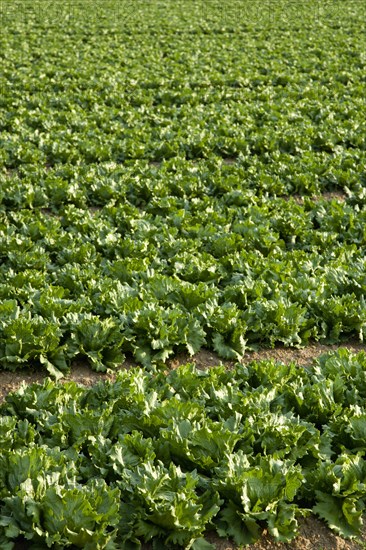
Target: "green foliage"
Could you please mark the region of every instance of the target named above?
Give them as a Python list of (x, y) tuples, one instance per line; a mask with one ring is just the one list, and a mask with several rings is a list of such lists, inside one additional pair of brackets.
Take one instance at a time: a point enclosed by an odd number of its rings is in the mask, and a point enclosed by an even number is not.
[(2, 547), (11, 548), (21, 535), (38, 547), (131, 548), (150, 541), (157, 547), (210, 548), (204, 538), (206, 530), (216, 530), (220, 536), (233, 538), (238, 545), (250, 543), (257, 539), (265, 525), (276, 541), (288, 541), (297, 534), (298, 518), (312, 511), (327, 522), (332, 529), (346, 537), (355, 537), (360, 531), (365, 503), (366, 464), (365, 459), (365, 384), (356, 395), (348, 391), (353, 378), (364, 381), (366, 374), (366, 357), (364, 353), (353, 355), (342, 349), (322, 357), (307, 369), (265, 361), (244, 366), (237, 364), (230, 372), (219, 366), (203, 372), (188, 364), (168, 373), (152, 374), (137, 368), (119, 372), (115, 382), (102, 382), (89, 389), (71, 382), (60, 384), (47, 379), (42, 385), (33, 384), (9, 395), (0, 409), (0, 538)]
[[(250, 3), (209, 1), (145, 2), (76, 0), (72, 5), (25, 0), (18, 5), (3, 0), (1, 47), (4, 59), (0, 111), (1, 154), (0, 159), (0, 367), (10, 369), (43, 365), (52, 376), (61, 377), (74, 359), (86, 358), (97, 371), (116, 367), (128, 352), (147, 367), (185, 349), (191, 356), (205, 344), (224, 358), (238, 360), (248, 348), (264, 345), (303, 346), (311, 339), (334, 342), (350, 335), (365, 339), (365, 129), (363, 26), (363, 2), (297, 2), (277, 1), (268, 9), (258, 0)], [(324, 192), (343, 192), (345, 202), (320, 198)]]
[[(3, 56), (0, 107), (0, 369), (43, 368), (55, 379), (63, 377), (74, 360), (87, 360), (95, 370), (115, 369), (128, 353), (149, 369), (181, 351), (194, 355), (203, 345), (216, 351), (223, 359), (240, 360), (247, 349), (265, 345), (304, 346), (310, 341), (337, 342), (349, 336), (365, 340), (366, 237), (364, 4), (354, 0), (328, 2), (275, 0), (269, 8), (261, 2), (179, 0), (172, 2), (76, 0), (72, 2), (1, 1), (1, 49)], [(200, 550), (211, 548), (203, 533), (210, 528), (242, 545), (256, 539), (264, 524), (277, 541), (288, 540), (296, 534), (298, 517), (311, 509), (343, 536), (354, 536), (360, 529), (365, 502), (365, 357), (341, 352), (323, 358), (307, 371), (267, 362), (201, 372), (188, 365), (168, 374), (152, 374), (136, 369), (118, 375), (116, 381), (90, 389), (47, 381), (9, 396), (0, 413), (0, 547), (11, 550), (20, 536), (35, 548), (137, 548), (151, 540), (156, 548), (178, 546)]]

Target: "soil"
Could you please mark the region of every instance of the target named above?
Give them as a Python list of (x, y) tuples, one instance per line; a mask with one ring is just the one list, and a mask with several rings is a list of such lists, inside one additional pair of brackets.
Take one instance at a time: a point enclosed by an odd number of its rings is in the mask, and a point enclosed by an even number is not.
[[(324, 192), (320, 195), (313, 195), (309, 197), (311, 199), (316, 202), (322, 199), (323, 200), (330, 201), (335, 200), (340, 203), (344, 203), (347, 199), (347, 195), (341, 190), (335, 191)], [(291, 196), (287, 195), (280, 197), (287, 202), (291, 199), (296, 203), (300, 205), (303, 205), (305, 201), (305, 197), (301, 195), (297, 194), (292, 194)]]
[[(366, 529), (364, 529), (360, 542), (351, 541), (347, 541), (336, 535), (321, 521), (314, 517), (310, 517), (299, 521), (299, 534), (296, 539), (289, 543), (277, 543), (273, 541), (266, 531), (264, 531), (262, 537), (259, 541), (252, 545), (247, 546), (248, 550), (360, 550), (365, 548), (364, 544), (366, 540)], [(217, 550), (237, 550), (237, 546), (227, 541), (221, 540), (215, 535), (208, 535), (207, 539), (214, 544)]]
[[(366, 525), (364, 526), (362, 534), (358, 541), (345, 540), (335, 535), (325, 524), (313, 516), (299, 520), (299, 535), (291, 543), (277, 543), (273, 541), (268, 533), (264, 529), (262, 537), (258, 542), (245, 548), (253, 550), (366, 550)], [(279, 347), (246, 353), (243, 359), (244, 364), (254, 360), (272, 359), (279, 362), (286, 363), (293, 362), (301, 367), (311, 364), (313, 360), (322, 354), (340, 347), (345, 347), (353, 352), (366, 351), (366, 345), (353, 341), (339, 345), (332, 345), (314, 344), (302, 349), (284, 348)], [(28, 384), (38, 382), (42, 382), (46, 376), (45, 372), (25, 370), (14, 372), (0, 372), (0, 404), (9, 392), (16, 391), (23, 383)], [(213, 351), (202, 350), (192, 357), (185, 353), (179, 354), (167, 364), (169, 368), (176, 368), (180, 365), (190, 362), (195, 363), (198, 368), (204, 369), (223, 364), (232, 369), (235, 362), (220, 359)], [(72, 367), (71, 372), (60, 381), (62, 382), (71, 380), (89, 387), (101, 380), (113, 380), (116, 376), (112, 373), (98, 373), (93, 371), (84, 363), (75, 363)], [(206, 536), (215, 546), (216, 550), (236, 550), (238, 546), (226, 539), (220, 539), (216, 534), (210, 533)], [(121, 365), (121, 369), (131, 368), (135, 364), (131, 359)], [(15, 546), (15, 550), (25, 550), (28, 546), (24, 543), (20, 543)], [(144, 547), (148, 550), (149, 546)]]

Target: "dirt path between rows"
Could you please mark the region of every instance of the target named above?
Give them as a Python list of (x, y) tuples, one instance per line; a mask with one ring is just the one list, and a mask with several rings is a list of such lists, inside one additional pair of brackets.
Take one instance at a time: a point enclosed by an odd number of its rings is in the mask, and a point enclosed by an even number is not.
[[(366, 550), (366, 524), (359, 541), (347, 541), (337, 536), (321, 521), (312, 516), (299, 521), (299, 536), (290, 543), (275, 543), (264, 529), (262, 538), (256, 543), (245, 548), (253, 550)], [(343, 346), (354, 352), (366, 351), (366, 345), (354, 341), (340, 345), (330, 345), (314, 344), (302, 349), (276, 348), (247, 353), (242, 362), (247, 363), (253, 360), (266, 360), (271, 359), (284, 363), (294, 362), (300, 366), (308, 365), (320, 355)], [(14, 372), (0, 371), (0, 404), (7, 394), (18, 389), (23, 382), (27, 384), (43, 381), (48, 373), (23, 369), (25, 370)], [(190, 362), (195, 363), (198, 368), (209, 368), (223, 363), (229, 368), (233, 366), (235, 362), (222, 360), (212, 351), (202, 350), (193, 357), (183, 353), (168, 362), (168, 368), (176, 368), (180, 365)], [(91, 370), (88, 365), (81, 363), (74, 363), (70, 373), (63, 380), (72, 380), (88, 387), (102, 380), (113, 380), (115, 376), (113, 373), (97, 373)], [(228, 540), (219, 538), (216, 534), (208, 534), (207, 538), (214, 544), (217, 550), (236, 550), (237, 546)], [(14, 550), (24, 550), (28, 548), (27, 544), (17, 544)], [(130, 360), (124, 363), (121, 368), (129, 368), (136, 364)], [(147, 545), (145, 550), (150, 550)]]
[[(248, 363), (253, 360), (273, 360), (284, 363), (294, 362), (300, 366), (309, 365), (316, 358), (324, 353), (344, 347), (355, 353), (366, 350), (366, 344), (352, 341), (341, 345), (333, 345), (313, 344), (301, 349), (279, 347), (246, 353), (243, 359), (243, 363)], [(27, 384), (41, 382), (47, 377), (48, 372), (38, 370), (24, 369), (13, 372), (9, 371), (0, 371), (0, 404), (7, 394), (18, 389), (23, 382)], [(220, 359), (214, 352), (203, 349), (192, 357), (187, 353), (181, 353), (166, 363), (169, 368), (176, 368), (181, 365), (191, 362), (202, 369), (224, 364), (229, 368), (233, 366), (235, 362)], [(99, 373), (94, 371), (85, 363), (75, 362), (69, 374), (60, 381), (71, 380), (89, 386), (106, 379), (112, 380), (116, 377), (114, 373)], [(127, 360), (119, 367), (123, 369), (137, 365), (133, 360)]]

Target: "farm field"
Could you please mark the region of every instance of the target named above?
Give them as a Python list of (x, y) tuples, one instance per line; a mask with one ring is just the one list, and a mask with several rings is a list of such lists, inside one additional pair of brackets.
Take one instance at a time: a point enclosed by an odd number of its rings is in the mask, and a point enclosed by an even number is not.
[[(366, 497), (366, 357), (363, 353), (366, 334), (366, 69), (365, 2), (356, 0), (207, 1), (17, 1), (0, 1), (2, 65), (0, 111), (0, 548), (140, 548), (235, 548), (248, 543), (253, 548), (274, 548), (296, 536), (298, 527), (321, 531), (326, 524), (345, 538), (361, 534)], [(327, 532), (321, 544), (340, 549), (360, 549), (366, 537), (347, 543)], [(14, 394), (22, 379), (35, 383)], [(306, 550), (305, 536), (290, 547)], [(271, 537), (253, 545), (265, 529)]]

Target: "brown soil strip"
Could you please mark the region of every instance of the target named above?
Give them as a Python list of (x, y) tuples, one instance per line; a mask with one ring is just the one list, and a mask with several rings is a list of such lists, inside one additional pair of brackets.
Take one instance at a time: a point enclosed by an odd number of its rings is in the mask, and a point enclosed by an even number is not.
[[(310, 365), (314, 359), (325, 353), (344, 347), (355, 353), (366, 350), (366, 344), (362, 344), (357, 341), (350, 341), (342, 344), (328, 345), (316, 343), (301, 349), (280, 347), (247, 352), (242, 361), (245, 365), (251, 361), (272, 360), (286, 364), (292, 362), (300, 366)], [(0, 404), (7, 394), (17, 390), (22, 384), (41, 383), (49, 375), (38, 368), (36, 370), (27, 368), (15, 371), (0, 371)], [(177, 355), (167, 363), (168, 368), (174, 369), (187, 363), (194, 363), (198, 368), (203, 369), (223, 364), (230, 368), (234, 367), (235, 361), (222, 360), (214, 351), (203, 349), (192, 357), (187, 353), (182, 353)], [(60, 382), (72, 380), (86, 386), (90, 386), (102, 380), (112, 380), (116, 377), (114, 372), (100, 373), (91, 370), (87, 363), (75, 362), (70, 372)], [(138, 365), (132, 360), (126, 360), (119, 369), (127, 369)]]
[(227, 157), (222, 159), (224, 164), (228, 165), (232, 165), (236, 164), (238, 159), (234, 157)]
[(319, 195), (312, 197), (314, 201), (315, 200), (323, 199), (325, 200), (329, 200), (329, 201), (334, 199), (338, 201), (339, 202), (345, 202), (346, 198), (347, 198), (346, 194), (342, 191), (328, 191), (330, 192), (325, 192), (320, 195)]
[[(316, 202), (323, 200), (328, 201), (335, 200), (338, 202), (343, 203), (347, 200), (347, 195), (342, 191), (326, 191), (319, 195), (314, 195), (307, 197)], [(282, 195), (278, 198), (281, 198), (287, 202), (292, 199), (294, 202), (300, 205), (303, 205), (305, 200), (306, 196), (301, 195), (297, 194), (293, 194), (291, 195)]]
[[(244, 547), (252, 550), (362, 550), (365, 548), (364, 543), (366, 543), (366, 532), (365, 527), (359, 542), (346, 540), (334, 534), (325, 524), (314, 516), (311, 516), (305, 519), (299, 520), (299, 535), (292, 541), (288, 543), (275, 543), (265, 530), (260, 540), (254, 544)], [(209, 541), (215, 545), (216, 550), (238, 550), (238, 546), (226, 540), (221, 539), (214, 534), (207, 536)]]

